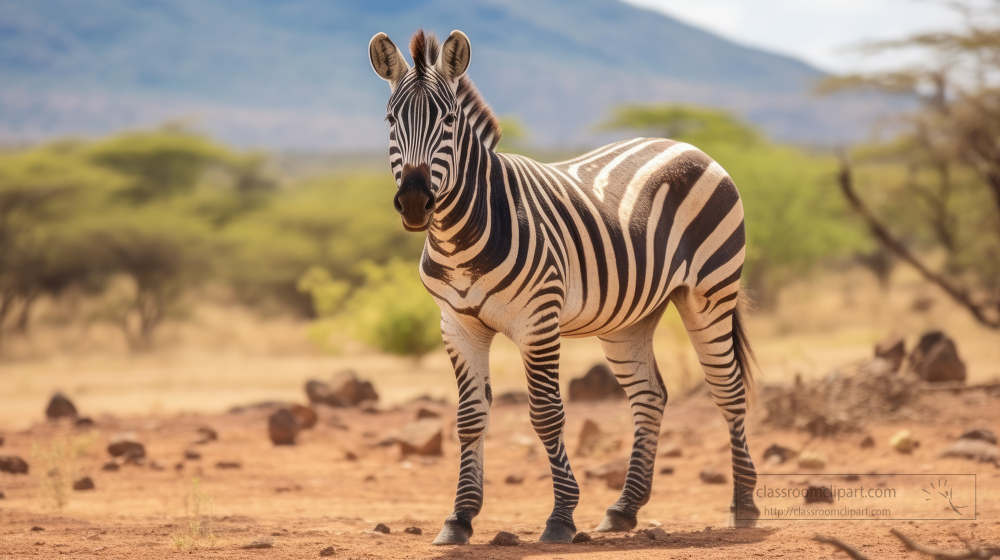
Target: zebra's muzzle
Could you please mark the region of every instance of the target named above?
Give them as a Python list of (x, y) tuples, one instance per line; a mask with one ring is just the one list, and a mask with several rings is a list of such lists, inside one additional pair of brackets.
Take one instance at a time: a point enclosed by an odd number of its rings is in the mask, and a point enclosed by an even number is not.
[(433, 194), (430, 190), (428, 181), (429, 169), (426, 164), (415, 167), (408, 164), (404, 166), (401, 185), (394, 198), (394, 207), (400, 215), (404, 229), (413, 232), (425, 231), (429, 227), (434, 208), (435, 202)]

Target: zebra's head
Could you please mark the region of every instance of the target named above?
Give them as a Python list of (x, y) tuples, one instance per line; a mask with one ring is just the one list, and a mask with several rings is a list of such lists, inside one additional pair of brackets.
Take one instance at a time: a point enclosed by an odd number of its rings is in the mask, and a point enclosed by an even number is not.
[(424, 231), (430, 226), (435, 206), (455, 184), (455, 156), (454, 141), (458, 128), (465, 124), (457, 94), (470, 61), (471, 45), (465, 34), (455, 30), (441, 46), (432, 34), (426, 37), (422, 30), (415, 33), (409, 45), (415, 66), (411, 69), (400, 51), (384, 32), (376, 34), (369, 44), (370, 61), (375, 72), (389, 83), (391, 90), (386, 119), (390, 126), (390, 162), (397, 186), (394, 204), (407, 231)]

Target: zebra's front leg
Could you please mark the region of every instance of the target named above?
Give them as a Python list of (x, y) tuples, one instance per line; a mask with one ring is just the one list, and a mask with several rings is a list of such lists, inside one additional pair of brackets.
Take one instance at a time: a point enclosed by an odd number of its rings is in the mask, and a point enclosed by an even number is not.
[(443, 312), (442, 317), (442, 337), (455, 371), (459, 394), (459, 402), (457, 416), (457, 429), (461, 450), (460, 472), (454, 510), (446, 520), (440, 533), (434, 541), (433, 545), (454, 545), (467, 544), (473, 532), (472, 520), (481, 510), (483, 502), (483, 482), (484, 440), (489, 424), (489, 414), (492, 397), (489, 375), (489, 349), (495, 332), (478, 323), (466, 323)]
[(661, 316), (662, 310), (626, 329), (600, 337), (603, 350), (617, 379), (627, 394), (633, 417), (634, 441), (628, 471), (621, 495), (617, 502), (608, 508), (605, 517), (594, 531), (600, 532), (620, 532), (632, 530), (637, 525), (637, 511), (649, 501), (652, 487), (655, 458), (664, 408), (667, 402), (667, 392), (657, 367), (653, 351), (652, 337)]
[(570, 466), (564, 440), (565, 413), (560, 393), (558, 372), (561, 346), (557, 320), (553, 319), (550, 328), (536, 327), (526, 339), (517, 341), (525, 367), (528, 387), (531, 424), (546, 450), (549, 459), (554, 493), (554, 507), (539, 542), (570, 543), (577, 532), (572, 515), (579, 501), (579, 487)]

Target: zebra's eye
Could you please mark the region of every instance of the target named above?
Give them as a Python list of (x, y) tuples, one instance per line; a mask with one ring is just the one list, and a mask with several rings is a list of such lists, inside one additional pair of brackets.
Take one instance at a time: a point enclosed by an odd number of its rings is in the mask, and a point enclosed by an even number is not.
[(386, 119), (385, 119), (390, 125), (391, 126), (395, 126), (396, 122), (397, 122), (395, 118), (391, 115), (387, 115)]
[(452, 114), (450, 114), (445, 117), (443, 121), (445, 126), (451, 126), (453, 125), (455, 121), (455, 116)]

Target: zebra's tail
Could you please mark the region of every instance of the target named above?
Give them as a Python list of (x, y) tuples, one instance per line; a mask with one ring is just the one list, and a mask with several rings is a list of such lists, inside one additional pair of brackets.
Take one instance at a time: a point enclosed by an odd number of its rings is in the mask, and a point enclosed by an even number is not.
[(746, 399), (748, 404), (755, 399), (758, 393), (758, 387), (754, 375), (753, 368), (759, 365), (750, 344), (743, 321), (743, 314), (747, 313), (752, 307), (752, 302), (742, 289), (738, 297), (737, 305), (732, 314), (733, 330), (732, 335), (735, 358), (740, 368), (742, 380), (746, 394)]

